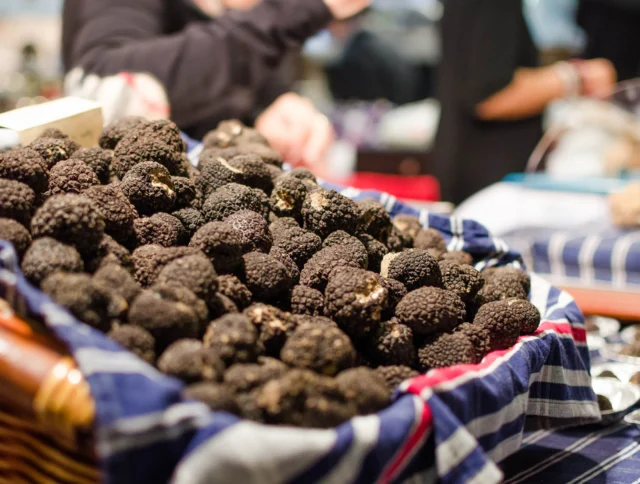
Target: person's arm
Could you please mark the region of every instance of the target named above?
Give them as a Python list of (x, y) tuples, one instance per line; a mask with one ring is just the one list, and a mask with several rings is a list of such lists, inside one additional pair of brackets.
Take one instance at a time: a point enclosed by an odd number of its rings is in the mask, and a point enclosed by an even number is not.
[(83, 27), (77, 37), (72, 57), (73, 66), (82, 68), (84, 72), (104, 76), (125, 72), (148, 73), (157, 79), (166, 90), (171, 106), (171, 116), (179, 125), (188, 126), (223, 113), (225, 117), (240, 117), (253, 107), (255, 90), (262, 86), (267, 75), (286, 53), (296, 47), (332, 19), (331, 3), (320, 0), (266, 0), (249, 11), (231, 12), (209, 22), (194, 23), (181, 32), (167, 35), (164, 31), (167, 3), (162, 0), (87, 0), (83, 13)]

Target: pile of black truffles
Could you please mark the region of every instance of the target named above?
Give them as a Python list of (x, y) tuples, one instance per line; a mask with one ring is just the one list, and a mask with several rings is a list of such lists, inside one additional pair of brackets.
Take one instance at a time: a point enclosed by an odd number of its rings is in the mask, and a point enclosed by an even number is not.
[(422, 227), (415, 216), (390, 217), (382, 205), (374, 200), (355, 202), (335, 191), (320, 187), (312, 173), (303, 168), (283, 172), (281, 159), (260, 134), (236, 121), (223, 122), (207, 136), (197, 168), (189, 164), (178, 128), (171, 122), (128, 118), (105, 127), (98, 147), (83, 149), (58, 130), (49, 130), (31, 144), (0, 154), (0, 237), (14, 244), (25, 276), (80, 320), (101, 331), (166, 374), (186, 382), (186, 395), (219, 409), (259, 422), (307, 427), (333, 427), (355, 416), (377, 412), (390, 404), (392, 392), (402, 381), (434, 368), (480, 362), (486, 353), (511, 347), (520, 335), (533, 333), (538, 327), (541, 315), (527, 299), (530, 282), (526, 273), (514, 268), (494, 268), (478, 273), (472, 253), (449, 252), (440, 232)]

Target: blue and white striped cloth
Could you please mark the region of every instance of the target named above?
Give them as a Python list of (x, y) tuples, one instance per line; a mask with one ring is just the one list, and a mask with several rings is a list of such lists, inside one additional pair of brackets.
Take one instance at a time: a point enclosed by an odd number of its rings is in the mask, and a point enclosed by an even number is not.
[[(20, 272), (12, 246), (0, 240), (0, 296), (8, 301), (19, 315), (39, 318), (67, 344), (90, 385), (96, 405), (96, 449), (107, 481), (117, 484), (163, 482), (183, 483), (226, 482), (259, 483), (358, 482), (394, 482), (411, 478), (420, 481), (498, 483), (503, 475), (496, 463), (516, 452), (521, 444), (525, 423), (541, 428), (596, 422), (600, 416), (590, 384), (589, 361), (582, 315), (571, 298), (534, 275), (530, 298), (544, 317), (536, 335), (522, 337), (512, 349), (488, 354), (481, 363), (434, 370), (402, 384), (394, 396), (393, 405), (378, 414), (355, 418), (335, 429), (315, 430), (267, 426), (246, 421), (225, 413), (211, 413), (205, 405), (181, 397), (182, 384), (163, 375), (98, 332), (81, 323), (28, 283)], [(344, 194), (356, 199), (373, 197), (381, 201), (391, 214), (416, 213), (424, 225), (442, 231), (450, 249), (466, 250), (480, 259), (478, 267), (508, 264), (520, 265), (519, 257), (477, 223), (412, 210), (388, 195), (342, 188)]]
[(574, 285), (590, 287), (604, 286), (608, 288), (623, 290), (640, 290), (640, 231), (621, 230), (609, 227), (595, 227), (591, 226), (581, 229), (563, 230), (533, 229), (529, 230), (521, 229), (505, 236), (511, 246), (518, 249), (527, 265), (533, 271), (546, 277), (555, 284)]

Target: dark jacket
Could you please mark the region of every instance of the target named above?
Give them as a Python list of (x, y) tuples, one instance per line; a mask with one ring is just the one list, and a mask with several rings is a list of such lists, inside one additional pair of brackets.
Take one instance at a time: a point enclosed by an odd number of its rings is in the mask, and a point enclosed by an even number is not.
[(63, 19), (63, 60), (66, 72), (79, 66), (85, 73), (104, 77), (122, 72), (149, 73), (163, 85), (170, 103), (172, 119), (190, 135), (200, 137), (220, 120), (230, 118), (245, 118), (255, 115), (264, 91), (273, 91), (275, 74), (285, 57), (300, 48), (303, 42), (331, 20), (331, 14), (322, 0), (265, 0), (249, 11), (233, 11), (213, 20), (189, 0), (65, 0)]

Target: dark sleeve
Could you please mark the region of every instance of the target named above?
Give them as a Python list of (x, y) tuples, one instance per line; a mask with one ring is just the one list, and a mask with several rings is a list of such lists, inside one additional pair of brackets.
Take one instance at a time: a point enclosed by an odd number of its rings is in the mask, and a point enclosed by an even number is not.
[(265, 0), (250, 11), (231, 12), (213, 20), (193, 23), (180, 32), (167, 35), (164, 27), (168, 13), (166, 0), (87, 0), (83, 13), (83, 26), (77, 37), (73, 52), (73, 66), (82, 68), (86, 72), (102, 76), (124, 72), (142, 72), (151, 74), (162, 83), (168, 95), (174, 121), (181, 126), (191, 126), (202, 120), (218, 117), (243, 117), (253, 106), (255, 92), (261, 88), (274, 68), (284, 56), (331, 20), (330, 12), (322, 0)]
[(512, 80), (518, 66), (518, 56), (523, 30), (526, 26), (522, 12), (522, 2), (518, 0), (465, 0), (460, 12), (466, 21), (461, 37), (458, 51), (465, 59), (463, 71), (465, 90), (465, 105), (472, 110), (480, 103), (507, 86)]

